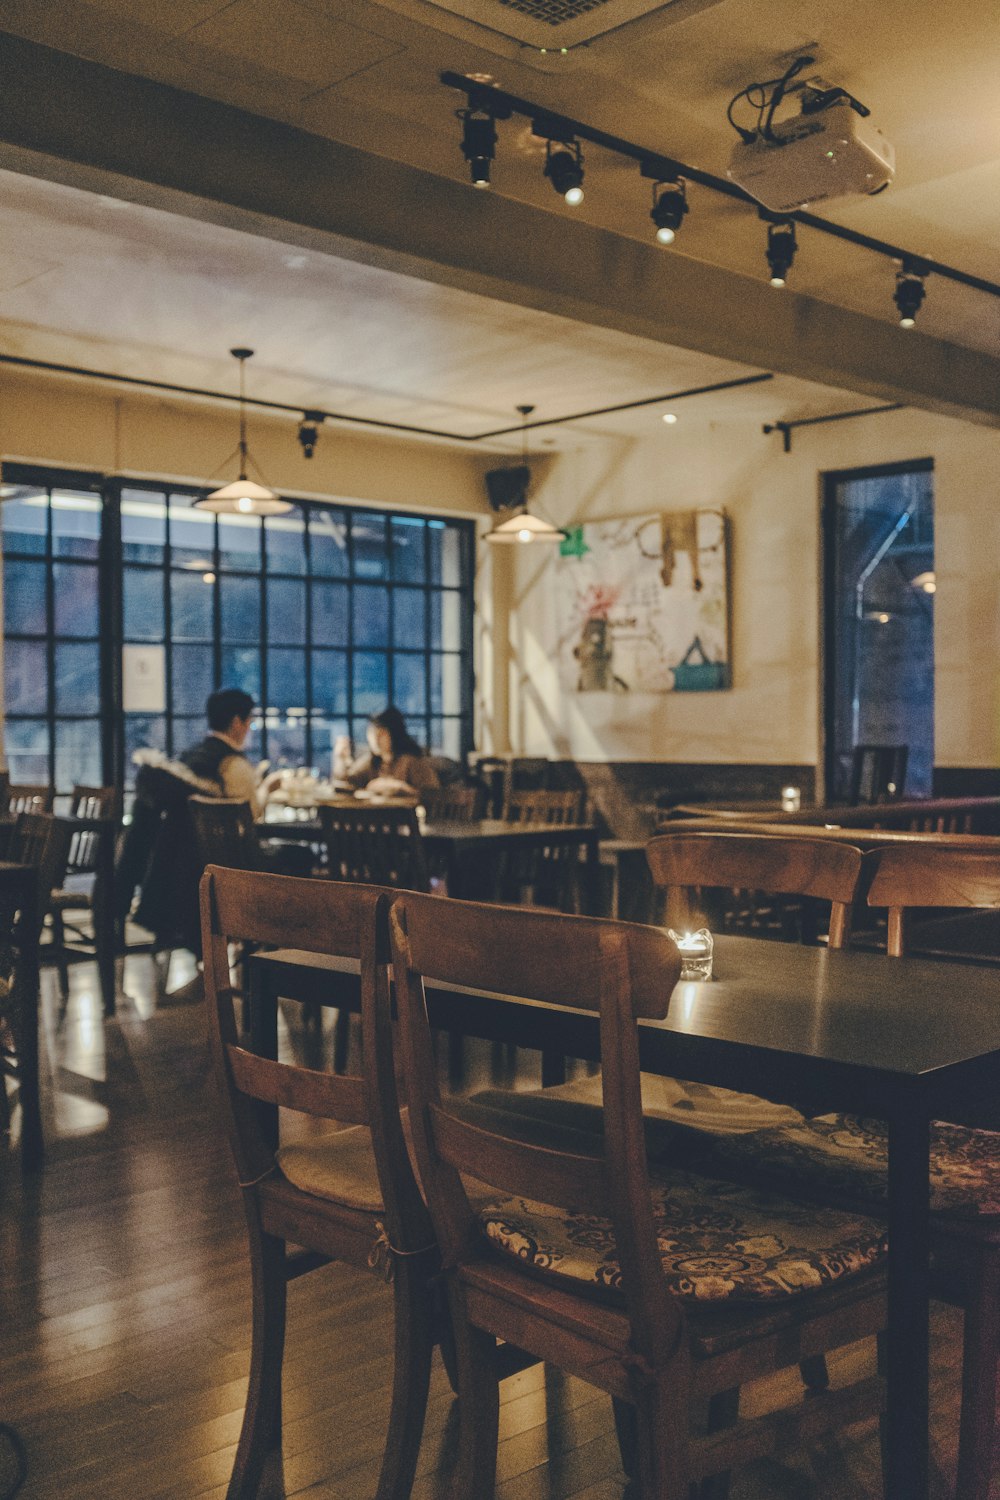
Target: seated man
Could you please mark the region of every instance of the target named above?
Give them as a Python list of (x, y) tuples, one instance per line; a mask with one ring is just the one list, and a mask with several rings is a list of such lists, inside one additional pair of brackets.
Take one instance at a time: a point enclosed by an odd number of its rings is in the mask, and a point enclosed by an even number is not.
[(212, 693), (205, 704), (209, 731), (203, 739), (180, 755), (179, 760), (199, 778), (217, 784), (221, 797), (249, 802), (256, 816), (262, 811), (269, 789), (281, 774), (277, 771), (261, 782), (243, 752), (250, 728), (254, 707), (253, 698), (238, 688), (223, 688)]

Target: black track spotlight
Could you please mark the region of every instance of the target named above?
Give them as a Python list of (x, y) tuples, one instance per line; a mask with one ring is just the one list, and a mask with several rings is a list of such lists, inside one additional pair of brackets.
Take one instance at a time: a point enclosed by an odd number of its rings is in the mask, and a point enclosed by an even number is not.
[(650, 216), (656, 226), (656, 239), (660, 244), (669, 245), (673, 242), (688, 210), (684, 179), (679, 177), (675, 181), (655, 183), (653, 190), (653, 205)]
[(770, 285), (780, 289), (786, 285), (787, 276), (793, 262), (797, 247), (795, 224), (789, 220), (770, 222), (768, 226), (766, 257), (771, 274)]
[(915, 266), (905, 261), (896, 276), (896, 286), (893, 299), (900, 314), (900, 326), (906, 328), (913, 327), (925, 295), (924, 276)]
[(550, 139), (547, 143), (547, 154), (544, 174), (550, 181), (555, 191), (561, 195), (569, 206), (575, 206), (582, 202), (584, 195), (583, 186), (584, 172), (582, 151), (577, 141), (556, 144)]
[(494, 116), (486, 111), (469, 108), (457, 110), (458, 118), (463, 121), (462, 152), (469, 165), (472, 185), (479, 189), (489, 189), (491, 163), (494, 158), (497, 139)]
[(309, 459), (313, 458), (319, 435), (319, 428), (324, 420), (324, 413), (316, 411), (305, 411), (299, 426), (297, 437), (305, 458)]

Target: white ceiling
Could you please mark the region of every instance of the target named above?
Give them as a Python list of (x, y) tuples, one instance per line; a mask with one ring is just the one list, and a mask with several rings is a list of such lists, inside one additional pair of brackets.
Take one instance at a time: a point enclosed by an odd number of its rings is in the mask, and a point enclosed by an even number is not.
[[(516, 404), (531, 401), (540, 420), (756, 374), (740, 365), (508, 304), (238, 231), (0, 171), (0, 353), (227, 391), (235, 389), (236, 370), (227, 350), (244, 343), (257, 350), (247, 376), (251, 395), (468, 435), (517, 422)], [(676, 408), (704, 420), (775, 420), (871, 403), (784, 376), (766, 384), (693, 398)], [(638, 434), (662, 429), (660, 406), (540, 431), (536, 440), (563, 447), (589, 433)]]
[[(726, 101), (744, 84), (776, 72), (775, 60), (811, 45), (822, 72), (860, 97), (897, 149), (898, 180), (879, 198), (824, 205), (824, 215), (995, 280), (1000, 278), (1000, 110), (996, 109), (997, 19), (994, 0), (881, 0), (684, 0), (553, 65), (420, 0), (64, 0), (4, 0), (3, 27), (51, 46), (180, 86), (465, 181), (454, 111), (461, 99), (437, 83), (439, 69), (486, 72), (510, 90), (713, 171), (722, 172), (734, 137), (725, 122)], [(248, 343), (259, 351), (248, 374), (252, 391), (270, 398), (468, 433), (503, 424), (519, 401), (532, 401), (542, 416), (612, 404), (746, 374), (730, 363), (226, 229), (3, 172), (0, 176), (0, 348), (7, 352), (218, 388), (232, 385), (231, 344)], [(797, 290), (894, 321), (891, 265), (803, 230), (792, 282)], [(692, 188), (690, 214), (672, 251), (763, 275), (763, 228), (748, 210)], [(580, 216), (623, 233), (648, 238), (649, 187), (632, 167), (594, 148), (587, 151), (588, 191)], [(919, 327), (938, 337), (1000, 355), (1000, 302), (931, 278)], [(735, 411), (771, 420), (869, 403), (784, 377), (774, 383), (691, 402), (716, 421)], [(568, 213), (541, 177), (541, 152), (521, 122), (503, 123), (494, 177), (495, 192)], [(648, 411), (549, 433), (559, 445), (583, 431), (642, 432), (659, 415)], [(475, 0), (481, 12), (504, 25), (500, 0)]]

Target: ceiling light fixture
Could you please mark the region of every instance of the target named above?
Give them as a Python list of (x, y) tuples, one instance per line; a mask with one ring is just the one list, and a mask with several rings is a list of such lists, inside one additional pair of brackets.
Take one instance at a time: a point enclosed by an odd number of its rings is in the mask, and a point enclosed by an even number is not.
[(270, 489), (249, 479), (246, 472), (250, 459), (246, 436), (245, 387), (245, 363), (253, 354), (253, 350), (246, 348), (232, 348), (229, 353), (238, 361), (240, 374), (239, 405), (240, 435), (236, 453), (239, 459), (239, 473), (236, 480), (194, 501), (194, 507), (218, 514), (237, 514), (261, 516), (282, 514), (292, 509), (290, 502), (285, 501)]
[(314, 454), (319, 435), (319, 428), (325, 420), (325, 413), (317, 410), (308, 410), (303, 413), (303, 417), (298, 429), (297, 438), (306, 459), (311, 459)]
[[(495, 544), (529, 544), (537, 542), (561, 542), (567, 534), (542, 518), (529, 512), (526, 494), (523, 502), (512, 516), (495, 526), (486, 536), (487, 542)], [(516, 408), (521, 416), (521, 464), (527, 470), (527, 420), (535, 408), (530, 404), (522, 404)]]
[(925, 296), (924, 276), (913, 262), (904, 261), (896, 277), (896, 286), (893, 299), (900, 314), (899, 322), (901, 327), (910, 328), (914, 326), (915, 320)]
[(480, 189), (489, 189), (491, 163), (494, 158), (497, 139), (494, 116), (488, 112), (471, 107), (456, 111), (457, 117), (463, 122), (463, 133), (461, 145), (462, 153), (469, 165), (471, 182), (474, 187)]
[(662, 414), (662, 421), (668, 425), (675, 425), (678, 420), (677, 414), (669, 411)]
[(544, 174), (550, 181), (555, 191), (561, 195), (569, 206), (577, 206), (583, 201), (584, 193), (582, 184), (584, 179), (583, 157), (579, 142), (575, 140), (557, 144), (550, 138), (546, 146), (546, 160)]
[(657, 227), (656, 238), (660, 244), (667, 245), (672, 244), (688, 210), (684, 178), (678, 177), (675, 181), (655, 183), (653, 189), (653, 206), (649, 215)]
[(797, 247), (795, 225), (791, 220), (769, 221), (766, 254), (767, 262), (771, 273), (770, 286), (783, 289), (794, 259)]

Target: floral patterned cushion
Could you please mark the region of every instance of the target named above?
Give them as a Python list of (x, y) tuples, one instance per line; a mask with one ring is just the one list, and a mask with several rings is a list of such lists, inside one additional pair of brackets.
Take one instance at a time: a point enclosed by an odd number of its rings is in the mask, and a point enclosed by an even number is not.
[[(879, 1213), (887, 1201), (888, 1128), (882, 1122), (849, 1115), (829, 1115), (778, 1130), (763, 1131), (751, 1136), (714, 1140), (699, 1156), (698, 1167), (745, 1180), (749, 1178), (762, 1187)], [(930, 1184), (932, 1213), (965, 1219), (1000, 1216), (1000, 1133), (934, 1122), (931, 1131)]]
[[(743, 1301), (773, 1302), (807, 1293), (861, 1271), (879, 1261), (887, 1253), (884, 1227), (864, 1216), (798, 1204), (730, 1183), (708, 1180), (686, 1172), (673, 1172), (651, 1178), (655, 1224), (664, 1275), (672, 1293), (701, 1302)], [(568, 1211), (515, 1196), (480, 1209), (480, 1221), (487, 1239), (498, 1252), (527, 1262), (542, 1274), (570, 1279), (597, 1292), (616, 1292), (622, 1285), (612, 1225), (607, 1218)]]

